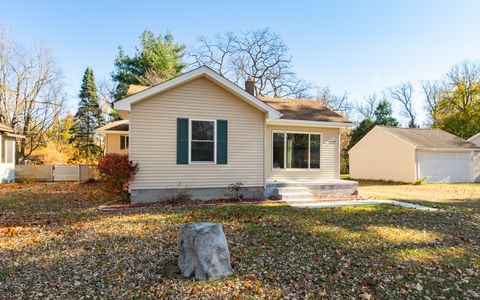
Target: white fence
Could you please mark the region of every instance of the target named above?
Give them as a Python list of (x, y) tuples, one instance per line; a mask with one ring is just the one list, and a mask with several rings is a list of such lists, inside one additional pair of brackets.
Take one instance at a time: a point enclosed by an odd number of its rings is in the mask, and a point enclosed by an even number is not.
[(74, 181), (83, 182), (96, 177), (96, 166), (86, 165), (53, 166), (20, 165), (16, 165), (15, 170), (15, 180), (18, 182), (41, 182), (64, 181)]

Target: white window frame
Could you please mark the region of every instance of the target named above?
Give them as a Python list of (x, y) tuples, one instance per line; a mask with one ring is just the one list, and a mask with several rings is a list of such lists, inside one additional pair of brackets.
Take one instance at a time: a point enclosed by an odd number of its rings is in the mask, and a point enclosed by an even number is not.
[[(188, 160), (189, 164), (216, 164), (217, 158), (217, 146), (216, 148), (217, 142), (217, 120), (207, 119), (189, 119), (189, 126), (188, 128), (189, 132), (188, 136), (189, 136), (188, 142), (189, 152), (189, 156)], [(191, 159), (192, 155), (192, 123), (193, 121), (212, 122), (214, 123), (214, 137), (213, 141), (214, 155), (214, 160), (212, 161), (192, 161)], [(201, 142), (208, 142), (206, 141), (198, 141)]]
[[(120, 150), (129, 150), (129, 135), (120, 135), (120, 144), (119, 146)], [(128, 139), (128, 141), (126, 140), (125, 144), (126, 146), (127, 147), (122, 149), (121, 144), (122, 146), (122, 138)]]
[[(323, 169), (323, 134), (320, 132), (313, 132), (295, 131), (291, 131), (273, 130), (271, 136), (271, 161), (272, 171), (319, 171)], [(287, 162), (286, 158), (287, 152), (287, 145), (286, 141), (287, 137), (287, 134), (309, 134), (308, 141), (308, 168), (286, 168)], [(273, 168), (273, 139), (275, 133), (280, 133), (284, 134), (284, 168)], [(320, 161), (319, 168), (310, 168), (310, 135), (320, 135)]]

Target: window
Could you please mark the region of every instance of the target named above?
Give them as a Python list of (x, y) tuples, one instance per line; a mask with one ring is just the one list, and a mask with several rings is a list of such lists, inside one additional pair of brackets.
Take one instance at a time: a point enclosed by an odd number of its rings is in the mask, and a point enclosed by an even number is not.
[(273, 168), (300, 169), (320, 169), (321, 149), (321, 138), (319, 134), (297, 133), (273, 133), (273, 143), (272, 147), (273, 151)]
[(273, 136), (273, 168), (284, 168), (284, 133), (274, 133)]
[(309, 150), (308, 151), (309, 134), (295, 134), (287, 133), (286, 142), (287, 142), (286, 165), (287, 168), (308, 168), (308, 156)]
[(129, 146), (129, 136), (120, 136), (120, 149), (123, 150), (128, 150)]
[(15, 140), (12, 140), (9, 139), (5, 140), (6, 147), (5, 148), (6, 163), (14, 163), (14, 154), (15, 144)]
[(190, 150), (190, 162), (215, 162), (215, 137), (216, 123), (215, 121), (199, 120), (191, 120), (190, 127), (190, 139), (191, 143)]

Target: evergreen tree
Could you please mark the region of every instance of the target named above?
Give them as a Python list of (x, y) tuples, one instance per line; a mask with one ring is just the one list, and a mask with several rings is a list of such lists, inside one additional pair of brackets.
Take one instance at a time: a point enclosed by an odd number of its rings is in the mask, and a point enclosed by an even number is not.
[(386, 100), (382, 100), (377, 106), (374, 113), (375, 120), (374, 125), (378, 125), (389, 126), (398, 127), (399, 123), (398, 122), (393, 116), (393, 110), (391, 104)]
[(97, 89), (95, 83), (93, 69), (87, 68), (84, 74), (79, 95), (80, 100), (78, 110), (74, 118), (74, 123), (71, 129), (71, 141), (78, 152), (78, 163), (95, 163), (101, 152), (101, 148), (97, 141), (95, 129), (104, 124), (104, 122), (98, 99)]
[(137, 49), (133, 57), (127, 56), (121, 47), (119, 53), (115, 60), (115, 69), (112, 75), (112, 79), (117, 84), (114, 98), (119, 99), (124, 98), (128, 89), (129, 85), (133, 84), (151, 86), (169, 79), (180, 74), (185, 67), (181, 60), (185, 46), (174, 42), (173, 36), (169, 33), (157, 36), (151, 31), (144, 31), (140, 37), (140, 48)]
[(393, 111), (390, 103), (386, 100), (379, 102), (376, 108), (374, 114), (374, 120), (367, 118), (361, 121), (357, 127), (353, 129), (351, 134), (351, 138), (347, 147), (346, 148), (346, 152), (350, 149), (357, 143), (369, 132), (377, 125), (398, 127), (399, 123), (393, 116)]

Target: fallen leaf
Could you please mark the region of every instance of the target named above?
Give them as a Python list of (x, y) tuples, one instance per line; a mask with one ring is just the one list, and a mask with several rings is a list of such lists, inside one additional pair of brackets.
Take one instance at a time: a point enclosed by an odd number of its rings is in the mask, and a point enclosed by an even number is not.
[(360, 299), (365, 300), (370, 300), (372, 299), (372, 295), (366, 292), (365, 292), (361, 294), (360, 295)]

